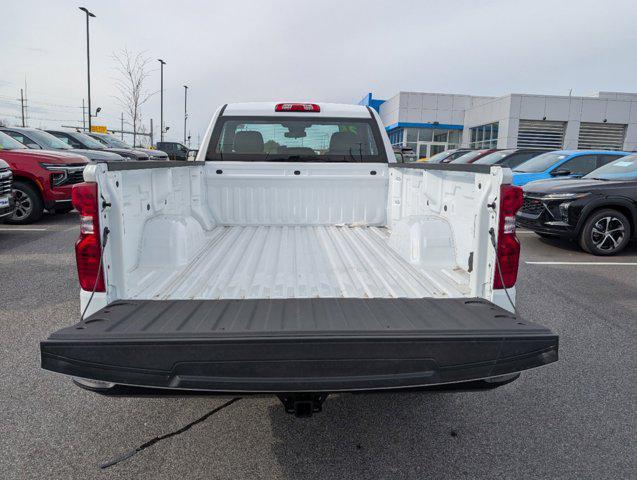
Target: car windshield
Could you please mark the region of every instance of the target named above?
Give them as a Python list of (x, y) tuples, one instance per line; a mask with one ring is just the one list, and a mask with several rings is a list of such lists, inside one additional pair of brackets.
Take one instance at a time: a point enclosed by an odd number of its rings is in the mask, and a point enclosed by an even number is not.
[(626, 156), (605, 165), (591, 172), (582, 178), (586, 178), (608, 180), (633, 180), (637, 179), (637, 154)]
[(84, 145), (87, 149), (93, 149), (97, 150), (104, 149), (104, 145), (98, 141), (86, 134), (77, 132), (70, 134)]
[(3, 132), (0, 132), (0, 150), (10, 150), (27, 149), (27, 147)]
[(388, 162), (378, 147), (381, 143), (379, 132), (372, 130), (372, 120), (339, 118), (333, 119), (321, 118), (259, 117), (228, 117), (221, 119), (215, 130), (205, 159), (209, 160), (308, 162)]
[(554, 165), (558, 162), (568, 157), (568, 155), (564, 153), (549, 152), (537, 156), (521, 164), (514, 169), (515, 172), (530, 173), (536, 173), (543, 172)]
[(457, 164), (470, 163), (484, 151), (481, 150), (473, 150), (475, 151), (470, 151), (452, 161), (451, 163)]
[(124, 141), (116, 138), (111, 135), (101, 135), (95, 138), (101, 142), (110, 147), (132, 149), (132, 147)]
[(438, 153), (434, 155), (427, 160), (427, 163), (440, 163), (448, 157), (454, 153), (454, 150), (447, 150)]
[(484, 157), (480, 158), (473, 163), (477, 164), (492, 165), (497, 164), (504, 158), (508, 156), (514, 152), (514, 150), (505, 150), (493, 152), (484, 156)]
[(45, 149), (62, 150), (68, 150), (73, 148), (61, 140), (47, 132), (39, 130), (28, 130), (28, 136), (34, 139), (38, 144), (40, 146)]

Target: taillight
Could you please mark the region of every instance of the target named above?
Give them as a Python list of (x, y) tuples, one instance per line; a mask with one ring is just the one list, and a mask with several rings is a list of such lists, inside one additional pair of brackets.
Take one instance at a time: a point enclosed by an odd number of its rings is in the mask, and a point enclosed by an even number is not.
[(105, 292), (104, 275), (100, 268), (101, 248), (99, 224), (98, 192), (96, 183), (83, 182), (74, 185), (72, 189), (72, 202), (80, 215), (80, 235), (75, 245), (77, 267), (79, 282), (83, 290), (90, 291)]
[(497, 254), (500, 273), (496, 270), (494, 278), (494, 289), (509, 288), (515, 286), (519, 264), (520, 250), (520, 244), (516, 236), (515, 229), (515, 216), (523, 202), (523, 193), (520, 187), (509, 185), (502, 185), (500, 189), (500, 201), (499, 224), (497, 244)]
[(316, 104), (302, 103), (280, 103), (275, 106), (275, 112), (320, 112), (320, 106)]

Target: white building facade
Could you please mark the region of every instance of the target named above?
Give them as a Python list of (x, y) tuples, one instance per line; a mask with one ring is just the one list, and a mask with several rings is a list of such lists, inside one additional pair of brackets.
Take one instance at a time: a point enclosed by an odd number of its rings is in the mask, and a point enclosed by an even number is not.
[(637, 93), (600, 92), (596, 95), (588, 97), (511, 94), (500, 97), (485, 97), (465, 95), (412, 92), (401, 92), (386, 100), (373, 99), (370, 93), (358, 103), (377, 109), (384, 123), (393, 145), (413, 148), (419, 158), (431, 156), (443, 150), (460, 147), (471, 148), (507, 148), (528, 147), (566, 149), (599, 149), (637, 151)]

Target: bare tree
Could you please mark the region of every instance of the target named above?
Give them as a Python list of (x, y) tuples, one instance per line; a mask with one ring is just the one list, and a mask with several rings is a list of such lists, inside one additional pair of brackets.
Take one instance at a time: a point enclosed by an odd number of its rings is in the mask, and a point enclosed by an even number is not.
[(141, 106), (149, 100), (153, 94), (149, 93), (145, 90), (145, 80), (150, 76), (150, 59), (145, 56), (144, 52), (134, 53), (125, 48), (123, 50), (113, 53), (113, 57), (116, 62), (116, 69), (119, 75), (115, 83), (119, 93), (116, 99), (125, 110), (126, 115), (130, 118), (130, 124), (133, 130), (133, 146), (136, 142), (137, 133), (141, 127)]

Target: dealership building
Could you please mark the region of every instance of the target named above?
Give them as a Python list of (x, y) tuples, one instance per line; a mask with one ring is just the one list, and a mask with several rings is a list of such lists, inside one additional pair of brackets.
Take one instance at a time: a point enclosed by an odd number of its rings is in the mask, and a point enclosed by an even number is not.
[(386, 100), (375, 99), (370, 92), (358, 103), (378, 110), (393, 145), (413, 148), (418, 157), (429, 157), (443, 150), (460, 147), (475, 148), (499, 148), (534, 147), (562, 149), (603, 149), (637, 151), (637, 93), (601, 92), (593, 96), (566, 96), (513, 94), (497, 97), (411, 92), (401, 92)]

